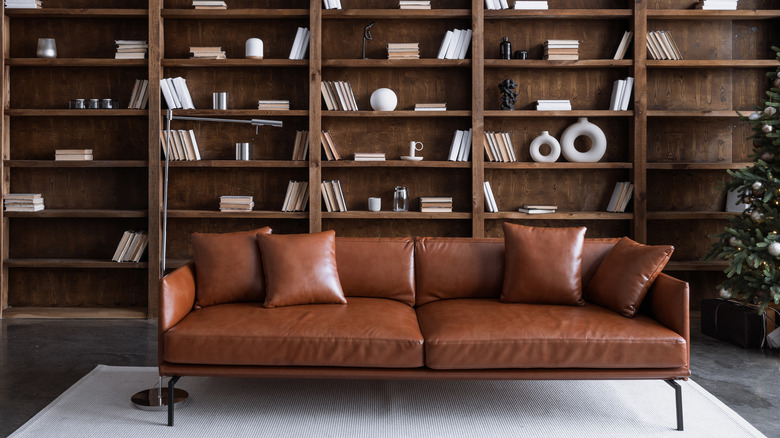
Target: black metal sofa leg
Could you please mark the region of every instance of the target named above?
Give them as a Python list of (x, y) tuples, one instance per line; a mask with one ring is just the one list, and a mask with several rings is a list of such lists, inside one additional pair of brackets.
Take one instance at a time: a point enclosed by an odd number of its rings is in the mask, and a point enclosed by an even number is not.
[(176, 383), (180, 378), (182, 376), (174, 376), (169, 380), (168, 387), (168, 426), (173, 426), (174, 422), (174, 399), (175, 401), (174, 392), (175, 392), (174, 387)]
[(674, 380), (666, 380), (666, 384), (667, 383), (675, 389), (676, 403), (677, 425), (677, 431), (684, 431), (683, 424), (683, 417), (682, 394), (682, 389), (680, 385)]

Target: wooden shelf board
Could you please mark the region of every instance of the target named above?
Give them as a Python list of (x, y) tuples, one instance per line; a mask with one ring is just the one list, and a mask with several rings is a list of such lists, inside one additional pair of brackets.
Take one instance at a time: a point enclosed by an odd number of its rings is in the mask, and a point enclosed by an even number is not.
[(308, 212), (292, 212), (270, 211), (263, 211), (259, 210), (246, 212), (222, 212), (218, 210), (168, 210), (168, 218), (242, 218), (255, 219), (259, 218), (264, 219), (308, 219)]
[(420, 10), (380, 9), (351, 9), (331, 10), (322, 10), (322, 16), (323, 20), (332, 19), (434, 19), (471, 18), (471, 10), (467, 9), (442, 9)]
[(3, 163), (6, 167), (23, 168), (143, 168), (147, 167), (148, 163), (142, 160), (101, 160), (79, 161), (33, 160), (7, 160)]
[(451, 219), (471, 219), (471, 213), (460, 212), (444, 213), (427, 213), (410, 211), (404, 212), (382, 211), (376, 212), (364, 211), (330, 212), (322, 211), (322, 217), (328, 219), (374, 219), (405, 220), (409, 219), (418, 220), (423, 220), (440, 219), (444, 220)]
[[(271, 160), (199, 160), (195, 161), (169, 161), (169, 167), (190, 168), (304, 168), (308, 167), (308, 161), (293, 161)], [(164, 166), (164, 161), (161, 162)]]
[(714, 20), (718, 19), (725, 20), (746, 20), (767, 19), (780, 18), (780, 10), (689, 10), (667, 9), (648, 9), (647, 12), (648, 19), (681, 20)]
[(632, 117), (635, 113), (631, 111), (589, 110), (554, 111), (519, 110), (510, 111), (496, 110), (487, 110), (483, 112), (485, 117), (500, 118), (523, 117), (556, 117), (560, 116), (565, 117)]
[[(712, 111), (706, 110), (647, 110), (647, 117), (705, 117), (728, 118), (737, 118), (739, 114), (734, 110), (716, 110)], [(747, 110), (745, 112), (753, 112)]]
[(424, 59), (404, 59), (400, 60), (380, 59), (328, 59), (322, 61), (322, 67), (359, 68), (463, 68), (471, 66), (471, 59), (459, 59), (455, 60), (447, 59), (436, 59), (426, 58)]
[(633, 219), (633, 213), (591, 212), (562, 212), (539, 214), (530, 214), (518, 212), (509, 212), (487, 213), (484, 214), (486, 220), (493, 219), (510, 219), (533, 220), (629, 220)]
[(780, 66), (777, 60), (767, 59), (755, 60), (705, 60), (698, 59), (694, 60), (646, 60), (647, 68), (774, 68)]
[(4, 261), (5, 266), (11, 268), (64, 268), (87, 269), (146, 269), (149, 263), (143, 262), (124, 262), (120, 263), (102, 259), (73, 259), (51, 258), (9, 258)]
[(503, 9), (505, 10), (484, 10), (485, 19), (526, 19), (530, 18), (551, 19), (584, 19), (591, 20), (630, 18), (634, 15), (632, 9), (562, 9), (530, 10)]
[(131, 117), (148, 117), (149, 110), (113, 109), (6, 109), (5, 114), (9, 116), (40, 117)]
[(741, 213), (717, 211), (714, 212), (710, 211), (648, 211), (647, 216), (648, 220), (712, 220), (727, 219), (733, 216), (741, 215)]
[(96, 9), (74, 8), (44, 8), (40, 9), (5, 9), (5, 15), (10, 17), (27, 18), (35, 18), (39, 17), (52, 18), (119, 18), (123, 19), (130, 18), (146, 18), (148, 15), (148, 9)]
[(177, 19), (288, 19), (309, 18), (309, 9), (237, 9), (215, 10), (191, 9), (162, 9), (161, 14), (162, 18)]
[(205, 68), (230, 67), (249, 67), (253, 68), (276, 67), (306, 67), (310, 64), (308, 60), (272, 59), (226, 59), (222, 60), (210, 59), (191, 59), (165, 59), (161, 61), (163, 67), (190, 67), (194, 68), (198, 67)]
[(390, 117), (423, 118), (450, 117), (471, 117), (471, 111), (465, 110), (431, 111), (397, 110), (393, 111), (330, 111), (322, 110), (322, 118), (330, 117), (335, 118), (343, 117), (344, 118), (373, 117), (377, 118)]
[(484, 162), (484, 169), (502, 169), (506, 170), (525, 169), (563, 170), (564, 169), (630, 169), (633, 167), (632, 163), (616, 162), (579, 163), (571, 162), (538, 163), (536, 162), (512, 162), (508, 163), (498, 162)]
[(31, 67), (125, 67), (148, 67), (148, 60), (144, 59), (124, 59), (102, 58), (10, 58), (6, 58), (6, 65), (10, 66)]
[(670, 163), (648, 162), (646, 166), (648, 170), (715, 170), (738, 169), (750, 166), (754, 163), (751, 162), (730, 162), (708, 163), (675, 162), (674, 163)]
[(147, 313), (145, 308), (100, 308), (78, 307), (9, 307), (2, 311), (3, 318), (8, 319), (147, 319)]
[(177, 269), (183, 266), (192, 261), (192, 259), (167, 259), (166, 262), (166, 270), (172, 270)]
[(671, 261), (665, 266), (664, 271), (722, 271), (729, 265), (727, 261)]
[[(259, 117), (263, 116), (284, 117), (297, 117), (308, 116), (308, 110), (282, 110), (272, 111), (252, 109), (232, 109), (224, 110), (202, 109), (189, 110), (175, 109), (173, 115), (185, 116), (208, 117)], [(165, 115), (167, 111), (163, 110), (160, 115)]]
[(325, 168), (374, 167), (381, 168), (391, 167), (418, 168), (471, 168), (471, 162), (434, 161), (415, 161), (397, 160), (375, 161), (356, 161), (345, 159), (347, 160), (326, 161), (322, 161), (321, 166)]
[(625, 68), (633, 66), (633, 60), (627, 59), (622, 60), (602, 59), (589, 59), (564, 61), (556, 60), (521, 60), (513, 59), (509, 60), (501, 59), (485, 59), (484, 64), (486, 68), (511, 68), (515, 69), (530, 68), (562, 69), (571, 68), (607, 68), (616, 67)]
[(34, 212), (4, 212), (4, 217), (31, 218), (144, 218), (148, 216), (147, 210), (124, 210), (102, 209), (43, 209), (45, 210)]

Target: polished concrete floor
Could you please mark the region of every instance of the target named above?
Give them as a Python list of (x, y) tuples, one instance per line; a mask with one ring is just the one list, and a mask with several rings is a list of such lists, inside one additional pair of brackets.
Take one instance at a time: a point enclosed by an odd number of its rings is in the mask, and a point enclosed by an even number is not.
[[(147, 321), (29, 320), (1, 320), (0, 325), (0, 436), (5, 437), (15, 430), (98, 364), (121, 366), (156, 366), (156, 323)], [(737, 412), (767, 436), (780, 438), (780, 360), (777, 350), (746, 350), (700, 335), (698, 317), (692, 316), (692, 365), (693, 379)]]

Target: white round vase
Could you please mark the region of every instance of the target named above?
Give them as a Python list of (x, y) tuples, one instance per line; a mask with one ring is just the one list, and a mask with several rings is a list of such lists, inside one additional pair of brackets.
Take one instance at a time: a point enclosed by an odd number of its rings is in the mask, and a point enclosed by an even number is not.
[[(531, 142), (530, 151), (531, 158), (536, 162), (554, 162), (561, 156), (561, 145), (555, 138), (550, 135), (548, 131), (543, 131), (541, 135), (537, 137)], [(546, 144), (552, 149), (548, 155), (543, 155), (541, 152), (541, 146)]]
[(390, 88), (380, 88), (373, 92), (370, 98), (370, 104), (373, 110), (378, 111), (392, 111), (396, 108), (398, 101), (396, 94)]
[[(564, 130), (560, 142), (563, 156), (570, 162), (598, 162), (604, 155), (606, 151), (607, 143), (606, 137), (603, 131), (596, 125), (588, 121), (586, 117), (580, 117), (578, 121)], [(574, 145), (575, 139), (581, 136), (587, 136), (591, 141), (591, 148), (586, 152), (581, 152), (576, 149)]]
[(252, 59), (263, 59), (264, 53), (264, 45), (262, 40), (258, 38), (251, 38), (246, 41), (245, 52), (245, 57)]

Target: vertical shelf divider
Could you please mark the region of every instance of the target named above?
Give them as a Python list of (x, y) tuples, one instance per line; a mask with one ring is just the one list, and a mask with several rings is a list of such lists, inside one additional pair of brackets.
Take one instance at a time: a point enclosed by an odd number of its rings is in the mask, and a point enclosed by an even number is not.
[(484, 237), (485, 233), (484, 196), (483, 192), (484, 172), (484, 155), (480, 146), (484, 133), (485, 84), (484, 63), (484, 2), (480, 0), (472, 0), (472, 106), (472, 115), (471, 119), (472, 133), (472, 237)]
[(320, 135), (322, 124), (321, 118), (322, 114), (320, 92), (322, 77), (322, 2), (318, 0), (310, 0), (310, 21), (309, 66), (309, 133), (308, 188), (309, 192), (309, 233), (322, 231), (322, 214), (320, 190), (320, 182), (322, 178), (321, 168)]
[[(10, 159), (10, 136), (9, 131), (10, 119), (5, 111), (9, 106), (10, 99), (9, 95), (10, 87), (10, 70), (6, 62), (10, 54), (10, 21), (8, 16), (3, 15), (3, 30), (0, 36), (0, 47), (2, 47), (2, 59), (0, 59), (0, 73), (2, 77), (2, 102), (0, 102), (0, 133), (2, 133), (2, 161)], [(0, 318), (2, 318), (4, 309), (8, 307), (8, 299), (9, 287), (8, 278), (9, 270), (5, 262), (9, 255), (9, 221), (4, 212), (4, 208), (0, 208), (0, 234), (2, 238), (2, 247), (0, 253), (0, 261), (2, 268), (0, 275)], [(0, 178), (2, 182), (2, 194), (8, 193), (10, 188), (10, 174), (4, 165), (0, 165)]]
[(149, 92), (148, 115), (148, 195), (149, 199), (148, 208), (148, 231), (149, 241), (147, 250), (148, 254), (148, 319), (156, 319), (158, 312), (158, 286), (159, 280), (164, 273), (160, 272), (161, 262), (162, 225), (161, 221), (162, 207), (161, 158), (159, 142), (159, 132), (162, 128), (160, 82), (163, 73), (161, 63), (163, 55), (163, 23), (161, 13), (163, 0), (150, 0), (149, 5), (149, 13), (148, 86)]
[(630, 159), (633, 165), (631, 175), (634, 185), (634, 198), (633, 239), (639, 242), (647, 244), (647, 100), (647, 70), (646, 66), (647, 0), (635, 0), (634, 5), (634, 13), (633, 17), (634, 33), (633, 51), (634, 63), (634, 112), (632, 129), (630, 129), (632, 136)]

